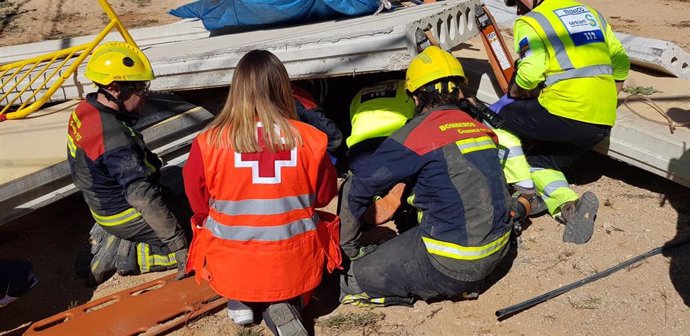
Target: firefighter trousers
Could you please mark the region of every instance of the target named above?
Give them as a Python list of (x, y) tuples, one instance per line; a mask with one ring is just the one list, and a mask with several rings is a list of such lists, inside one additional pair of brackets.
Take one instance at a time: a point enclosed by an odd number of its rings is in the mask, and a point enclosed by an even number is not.
[(469, 282), (457, 280), (449, 277), (442, 273), (433, 266), (422, 240), (419, 225), (382, 244), (373, 252), (351, 263), (352, 271), (357, 283), (364, 293), (373, 298), (420, 298), (424, 300), (453, 298), (458, 297), (465, 293), (470, 293), (478, 291), (482, 281)]

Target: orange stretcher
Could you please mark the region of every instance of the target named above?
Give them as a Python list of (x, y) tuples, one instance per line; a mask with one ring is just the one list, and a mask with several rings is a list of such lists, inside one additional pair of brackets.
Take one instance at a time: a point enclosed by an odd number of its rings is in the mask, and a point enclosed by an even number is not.
[(158, 335), (172, 330), (195, 318), (215, 310), (226, 304), (227, 300), (219, 296), (204, 282), (199, 286), (192, 276), (181, 280), (174, 280), (175, 273), (161, 278), (84, 304), (34, 323), (27, 330), (24, 335), (135, 335), (145, 332), (149, 335)]

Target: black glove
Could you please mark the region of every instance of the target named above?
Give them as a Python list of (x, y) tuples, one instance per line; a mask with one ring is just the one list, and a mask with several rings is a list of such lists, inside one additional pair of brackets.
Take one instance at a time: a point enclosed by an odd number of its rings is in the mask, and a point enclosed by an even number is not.
[(188, 276), (185, 271), (187, 260), (188, 254), (188, 250), (186, 247), (175, 252), (175, 258), (177, 262), (177, 268), (178, 272), (175, 277), (175, 280), (180, 280)]
[(341, 248), (345, 255), (349, 258), (355, 257), (359, 252), (360, 245), (358, 240), (356, 239), (344, 244), (341, 244)]

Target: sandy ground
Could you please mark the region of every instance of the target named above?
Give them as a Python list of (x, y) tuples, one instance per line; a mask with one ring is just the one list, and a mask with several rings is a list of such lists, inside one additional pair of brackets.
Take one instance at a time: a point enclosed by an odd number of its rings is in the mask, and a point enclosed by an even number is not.
[[(592, 240), (585, 245), (566, 244), (561, 241), (563, 227), (547, 216), (533, 218), (523, 235), (523, 244), (506, 262), (489, 289), (476, 300), (468, 301), (418, 302), (412, 307), (393, 307), (373, 310), (338, 305), (335, 299), (337, 291), (332, 278), (326, 278), (305, 315), (318, 335), (690, 335), (690, 245), (648, 259), (596, 282), (584, 286), (502, 321), (496, 321), (495, 311), (583, 278), (690, 233), (690, 190), (664, 179), (597, 154), (590, 154), (566, 173), (577, 192), (594, 191), (599, 196), (601, 206)], [(0, 228), (0, 256), (29, 258), (34, 264), (40, 283), (22, 299), (0, 311), (0, 335), (32, 322), (94, 299), (156, 278), (164, 274), (152, 274), (134, 277), (115, 277), (95, 289), (86, 288), (74, 274), (73, 262), (78, 249), (86, 239), (92, 220), (81, 198), (75, 194)], [(102, 15), (94, 0), (0, 0), (0, 46), (91, 33), (102, 26)], [(641, 36), (666, 39), (686, 48), (690, 48), (690, 1), (591, 0), (587, 2), (607, 16), (616, 30)], [(129, 27), (169, 23), (175, 20), (165, 12), (189, 1), (185, 0), (113, 0), (112, 5)], [(255, 335), (268, 334), (263, 326), (241, 329), (228, 322), (223, 310), (191, 323), (172, 333), (176, 335), (213, 335), (222, 334)], [(637, 75), (631, 80), (637, 86), (665, 80)], [(690, 90), (687, 82), (679, 82), (673, 86), (686, 94)], [(379, 227), (376, 237), (391, 235), (391, 230)]]
[[(12, 45), (45, 40), (52, 40), (85, 35), (94, 33), (102, 29), (109, 20), (96, 0), (0, 0), (0, 46)], [(169, 23), (179, 20), (166, 12), (190, 1), (185, 0), (109, 0), (108, 2), (120, 18), (125, 26), (129, 29), (139, 27), (160, 25)]]

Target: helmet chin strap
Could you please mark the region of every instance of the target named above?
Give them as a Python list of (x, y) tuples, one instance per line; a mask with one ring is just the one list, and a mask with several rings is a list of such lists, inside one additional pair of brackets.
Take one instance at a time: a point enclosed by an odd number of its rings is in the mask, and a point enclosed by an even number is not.
[(421, 114), (426, 105), (427, 101), (422, 95), (417, 95), (418, 103), (415, 107), (415, 109), (414, 114), (416, 115)]
[(517, 8), (516, 12), (518, 16), (520, 16), (526, 14), (530, 12), (530, 10), (525, 4), (520, 1), (518, 1), (517, 4)]
[(109, 92), (103, 88), (99, 88), (97, 92), (101, 94), (108, 100), (113, 102), (117, 104), (120, 112), (129, 112), (126, 108), (124, 104), (124, 102), (121, 98), (117, 98), (115, 97)]
[(545, 0), (532, 0), (532, 7), (531, 9), (525, 5), (525, 4), (518, 0), (516, 3), (517, 7), (517, 14), (519, 15), (523, 15), (528, 13), (541, 4)]
[(458, 94), (460, 89), (457, 83), (452, 80), (445, 79), (433, 82), (425, 85), (418, 89), (416, 96), (419, 102), (415, 109), (415, 115), (420, 114), (424, 109), (428, 105), (426, 104), (441, 95), (448, 94)]

